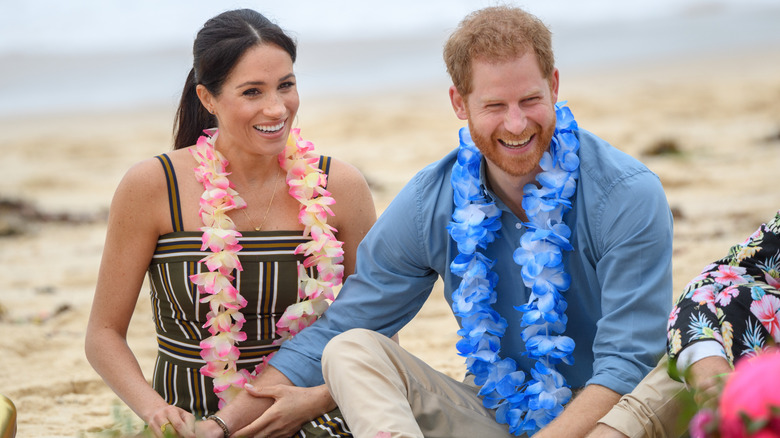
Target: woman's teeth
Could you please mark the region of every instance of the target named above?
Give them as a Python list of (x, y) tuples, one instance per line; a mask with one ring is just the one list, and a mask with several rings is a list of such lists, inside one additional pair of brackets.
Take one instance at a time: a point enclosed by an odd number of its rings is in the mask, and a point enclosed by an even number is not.
[(280, 130), (284, 127), (285, 123), (284, 122), (280, 122), (279, 124), (271, 126), (254, 125), (253, 127), (257, 130), (264, 133), (271, 133), (276, 132)]

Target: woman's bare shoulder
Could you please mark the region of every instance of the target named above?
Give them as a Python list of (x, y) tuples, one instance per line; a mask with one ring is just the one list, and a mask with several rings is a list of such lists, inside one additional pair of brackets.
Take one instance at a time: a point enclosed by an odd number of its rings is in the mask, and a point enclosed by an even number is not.
[(365, 226), (357, 227), (367, 229), (376, 219), (376, 212), (371, 191), (364, 175), (354, 165), (338, 159), (333, 159), (329, 173), (327, 188), (336, 202), (332, 208), (336, 215), (334, 223), (354, 222), (363, 222)]
[(124, 177), (120, 185), (132, 185), (141, 188), (158, 189), (166, 185), (166, 173), (165, 168), (169, 162), (173, 164), (174, 172), (183, 171), (192, 159), (188, 149), (170, 151), (165, 153), (170, 161), (158, 158), (160, 156), (151, 157), (136, 163), (129, 168)]
[(359, 190), (368, 190), (368, 184), (366, 179), (362, 172), (355, 166), (345, 161), (336, 158), (332, 158), (329, 172), (328, 173), (328, 187), (329, 191), (346, 189), (347, 190), (351, 188)]

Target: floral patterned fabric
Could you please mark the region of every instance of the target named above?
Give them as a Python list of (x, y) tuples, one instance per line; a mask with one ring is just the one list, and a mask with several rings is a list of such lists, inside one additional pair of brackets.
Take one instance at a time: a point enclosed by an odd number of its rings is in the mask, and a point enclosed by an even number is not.
[(743, 243), (732, 247), (726, 257), (706, 267), (701, 274), (689, 283), (673, 308), (669, 318), (667, 347), (670, 358), (670, 370), (676, 369), (675, 362), (680, 352), (689, 345), (701, 340), (716, 340), (723, 346), (726, 357), (732, 364), (741, 357), (752, 355), (766, 346), (780, 342), (780, 257), (780, 210), (773, 220), (763, 225)]

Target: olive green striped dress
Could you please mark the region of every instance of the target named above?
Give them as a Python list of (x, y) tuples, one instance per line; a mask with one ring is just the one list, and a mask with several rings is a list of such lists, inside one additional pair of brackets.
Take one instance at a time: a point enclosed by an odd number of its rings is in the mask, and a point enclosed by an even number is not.
[[(158, 354), (154, 370), (153, 387), (168, 403), (193, 413), (198, 417), (218, 411), (218, 400), (213, 390), (212, 379), (202, 375), (198, 370), (206, 364), (200, 355), (199, 342), (211, 335), (204, 327), (209, 308), (207, 303), (200, 303), (201, 296), (196, 285), (189, 281), (189, 276), (209, 270), (199, 261), (210, 253), (200, 250), (202, 233), (183, 230), (176, 174), (167, 155), (156, 156), (164, 168), (168, 184), (168, 194), (173, 232), (160, 236), (148, 271), (154, 324), (157, 332)], [(297, 301), (298, 267), (304, 257), (293, 253), (298, 245), (308, 240), (298, 231), (241, 231), (239, 242), (243, 248), (238, 254), (243, 270), (234, 272), (234, 285), (249, 303), (242, 311), (246, 319), (242, 329), (247, 335), (247, 340), (238, 344), (240, 355), (238, 366), (251, 372), (263, 357), (279, 348), (271, 344), (276, 337), (276, 323), (288, 306)], [(350, 436), (338, 412), (324, 415), (308, 424), (297, 436), (317, 436), (317, 430), (323, 430), (325, 436)], [(330, 162), (329, 157), (320, 157), (320, 168), (327, 173)]]

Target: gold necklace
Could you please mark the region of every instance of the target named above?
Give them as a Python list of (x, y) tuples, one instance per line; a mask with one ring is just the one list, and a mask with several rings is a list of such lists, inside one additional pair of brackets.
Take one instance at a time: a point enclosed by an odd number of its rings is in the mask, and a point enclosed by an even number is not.
[[(274, 199), (278, 183), (279, 177), (279, 168), (278, 166), (275, 178), (274, 186), (271, 198), (262, 221), (258, 226), (254, 227), (255, 231), (260, 231), (264, 225), (267, 219), (272, 204)], [(244, 214), (248, 220), (251, 226), (252, 222), (253, 222), (246, 211), (248, 205), (241, 210)]]

